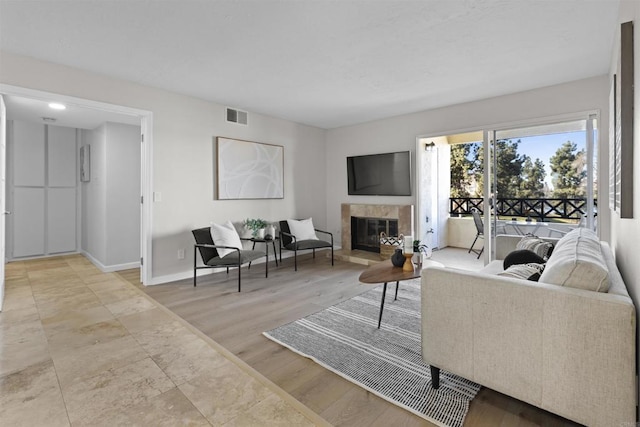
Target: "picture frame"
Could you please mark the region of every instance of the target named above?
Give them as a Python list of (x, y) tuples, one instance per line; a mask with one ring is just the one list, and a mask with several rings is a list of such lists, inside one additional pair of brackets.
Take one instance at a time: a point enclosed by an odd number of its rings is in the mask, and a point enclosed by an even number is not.
[(87, 144), (80, 147), (80, 182), (91, 182), (91, 154), (90, 145)]
[(617, 67), (617, 72), (613, 80), (614, 92), (612, 96), (613, 107), (611, 111), (613, 128), (610, 132), (610, 207), (619, 214), (621, 218), (633, 218), (633, 123), (634, 93), (633, 22), (621, 23), (620, 40), (620, 49)]
[(616, 108), (617, 104), (616, 100), (617, 84), (617, 73), (612, 76), (611, 88), (609, 98), (609, 109), (610, 113), (609, 118), (609, 139), (610, 143), (609, 152), (609, 206), (610, 210), (615, 211), (617, 201), (619, 201), (619, 193), (616, 191), (620, 184), (617, 184), (617, 179), (619, 170), (618, 168), (616, 156), (616, 145), (615, 141), (616, 137)]
[(216, 137), (216, 165), (217, 171), (216, 200), (265, 199), (284, 199), (284, 146), (235, 139), (224, 137)]

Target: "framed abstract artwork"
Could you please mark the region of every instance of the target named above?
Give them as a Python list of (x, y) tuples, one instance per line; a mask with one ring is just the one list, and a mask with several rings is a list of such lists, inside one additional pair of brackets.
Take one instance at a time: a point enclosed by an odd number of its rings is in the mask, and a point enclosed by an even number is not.
[(216, 146), (217, 186), (216, 199), (221, 200), (258, 199), (284, 199), (284, 146), (247, 141), (223, 137), (216, 137)]

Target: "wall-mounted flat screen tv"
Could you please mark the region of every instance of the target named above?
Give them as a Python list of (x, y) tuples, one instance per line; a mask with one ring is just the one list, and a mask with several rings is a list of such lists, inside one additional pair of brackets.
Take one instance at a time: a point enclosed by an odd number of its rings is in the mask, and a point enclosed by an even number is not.
[(411, 196), (411, 158), (410, 151), (367, 155), (347, 157), (348, 195)]

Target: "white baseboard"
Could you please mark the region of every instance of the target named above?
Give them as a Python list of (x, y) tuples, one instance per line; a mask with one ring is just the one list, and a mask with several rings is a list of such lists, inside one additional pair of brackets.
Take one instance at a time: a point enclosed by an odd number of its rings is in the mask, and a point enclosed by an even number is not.
[[(182, 280), (193, 278), (193, 271), (191, 268), (190, 270), (168, 275), (159, 276), (151, 278), (146, 285), (151, 286)], [(223, 271), (225, 271), (225, 268), (214, 269), (197, 270), (197, 275), (198, 277)], [(294, 251), (287, 251), (282, 254), (283, 259), (294, 257)], [(260, 260), (253, 261), (252, 264), (259, 264), (264, 263), (264, 259), (258, 259)], [(272, 253), (270, 253), (269, 262), (273, 263)]]
[(86, 251), (80, 252), (95, 265), (99, 269), (103, 272), (107, 273), (129, 269), (138, 268), (140, 267), (140, 262), (135, 262), (127, 263), (112, 265), (105, 265), (103, 264)]
[[(193, 278), (193, 269), (188, 269), (190, 270), (168, 275), (153, 277), (144, 285), (151, 286), (156, 285)], [(213, 269), (198, 270), (197, 275), (198, 277), (223, 271), (225, 271), (225, 268)], [(295, 255), (293, 251), (285, 251), (282, 255), (282, 259), (291, 258)], [(259, 259), (251, 263), (253, 264), (259, 264), (264, 263), (264, 259)], [(272, 253), (270, 252), (269, 262), (273, 263)], [(342, 247), (334, 246), (334, 250), (338, 250)], [(310, 252), (304, 250), (303, 254), (310, 253)], [(330, 250), (322, 249), (326, 251), (330, 254)]]
[[(188, 270), (190, 271), (167, 275), (159, 276), (151, 278), (144, 286), (151, 286), (182, 280), (193, 277), (193, 270)], [(198, 277), (202, 275), (208, 274), (212, 274), (215, 270), (213, 269), (207, 271), (203, 270), (197, 272)]]

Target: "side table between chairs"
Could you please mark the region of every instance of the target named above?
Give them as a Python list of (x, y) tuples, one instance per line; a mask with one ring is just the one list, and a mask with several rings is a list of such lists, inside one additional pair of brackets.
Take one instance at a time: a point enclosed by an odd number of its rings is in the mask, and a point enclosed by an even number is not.
[[(270, 242), (272, 245), (276, 267), (278, 266), (278, 263), (276, 247), (276, 240), (278, 240), (277, 236), (273, 237), (275, 238), (270, 239), (258, 238), (254, 237), (248, 238), (240, 238), (244, 241), (249, 241), (253, 242), (252, 246), (252, 250), (255, 250), (256, 243), (264, 243), (265, 247), (267, 263), (268, 263), (268, 258), (269, 254), (268, 247)], [(247, 268), (250, 268), (251, 264), (250, 262)]]

